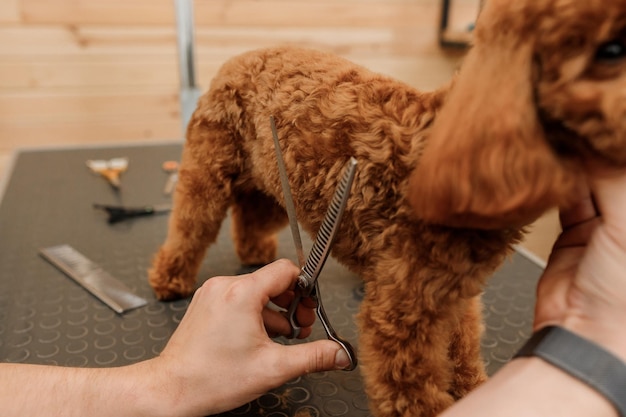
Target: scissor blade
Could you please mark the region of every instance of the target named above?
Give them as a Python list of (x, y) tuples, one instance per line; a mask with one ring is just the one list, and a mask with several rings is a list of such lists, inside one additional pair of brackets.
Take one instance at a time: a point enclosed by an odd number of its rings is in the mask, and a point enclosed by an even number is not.
[(310, 291), (313, 287), (329, 255), (332, 245), (337, 234), (350, 192), (355, 175), (357, 162), (355, 158), (350, 158), (346, 165), (342, 176), (318, 233), (310, 253), (302, 270), (301, 276), (306, 280), (306, 288)]
[(285, 201), (285, 207), (287, 212), (292, 235), (297, 255), (299, 265), (302, 269), (305, 263), (305, 259), (302, 242), (296, 215), (295, 207), (289, 183), (285, 165), (276, 129), (274, 117), (270, 115), (270, 122), (277, 158), (282, 189)]

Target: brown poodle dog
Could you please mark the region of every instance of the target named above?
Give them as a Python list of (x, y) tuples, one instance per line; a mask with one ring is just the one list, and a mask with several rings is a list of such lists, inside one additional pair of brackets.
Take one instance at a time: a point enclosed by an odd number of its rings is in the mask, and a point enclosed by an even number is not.
[(345, 163), (353, 155), (359, 163), (353, 189), (332, 255), (365, 280), (366, 293), (358, 320), (361, 330), (359, 356), (374, 416), (434, 416), (486, 379), (480, 355), (481, 319), (480, 294), (486, 280), (522, 235), (522, 228), (551, 206), (567, 204), (577, 183), (585, 181), (585, 166), (590, 160), (606, 164), (626, 164), (626, 0), (489, 0), (478, 21), (474, 45), (453, 84), (427, 94), (331, 55), (307, 50), (282, 48), (247, 53), (224, 64), (190, 122), (167, 240), (157, 254), (149, 280), (160, 300), (190, 295), (195, 287), (195, 277), (207, 247), (214, 242), (228, 209), (232, 208), (233, 234), (238, 256), (244, 264), (266, 264), (276, 257), (276, 233), (287, 223), (269, 120), (274, 115), (301, 225), (312, 236), (317, 232)]

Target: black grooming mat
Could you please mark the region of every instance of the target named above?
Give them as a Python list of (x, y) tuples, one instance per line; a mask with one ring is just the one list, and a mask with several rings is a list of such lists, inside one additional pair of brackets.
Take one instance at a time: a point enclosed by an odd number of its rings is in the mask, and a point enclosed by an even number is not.
[[(167, 214), (142, 217), (111, 225), (106, 223), (106, 214), (93, 208), (94, 203), (114, 205), (137, 206), (168, 203), (171, 199), (162, 193), (168, 174), (160, 167), (164, 161), (180, 159), (181, 143), (135, 146), (25, 151), (18, 154), (0, 204), (0, 361), (78, 366), (103, 367), (124, 365), (153, 357), (160, 352), (186, 311), (188, 300), (165, 303), (156, 301), (146, 280), (146, 271), (155, 252), (166, 237)], [(542, 268), (524, 256), (515, 254), (494, 277), (484, 295), (487, 331), (483, 341), (483, 353), (492, 374), (530, 337), (535, 285)], [(224, 416), (370, 416), (358, 367), (354, 372), (327, 372), (299, 378)], [(40, 256), (39, 249), (62, 244), (69, 245), (117, 279), (137, 295), (148, 300), (148, 304), (120, 315), (116, 313)], [(362, 297), (362, 288), (358, 278), (330, 259), (320, 278), (322, 298), (331, 321), (340, 335), (357, 346), (357, 333), (353, 318)], [(200, 272), (201, 280), (216, 275), (232, 275), (241, 270), (229, 237), (229, 227), (225, 222), (217, 244), (210, 249)], [(121, 189), (117, 192), (102, 178), (90, 171), (84, 163), (90, 159), (107, 159), (126, 156), (129, 160), (128, 170), (121, 175)], [(280, 235), (279, 257), (296, 258), (288, 229)], [(316, 324), (312, 339), (326, 338), (323, 329)]]

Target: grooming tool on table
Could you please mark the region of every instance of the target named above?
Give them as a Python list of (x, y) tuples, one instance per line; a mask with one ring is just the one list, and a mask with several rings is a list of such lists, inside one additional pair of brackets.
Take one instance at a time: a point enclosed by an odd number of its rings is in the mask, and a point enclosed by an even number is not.
[(69, 245), (61, 245), (42, 249), (39, 251), (43, 257), (78, 283), (116, 312), (120, 314), (132, 309), (144, 306), (148, 301), (134, 294), (128, 287), (118, 280), (110, 275), (96, 264), (77, 251)]
[(176, 184), (178, 180), (178, 171), (179, 165), (177, 161), (165, 161), (162, 165), (163, 170), (169, 174), (168, 178), (166, 181), (163, 191), (165, 195), (170, 195), (174, 191)]
[(154, 205), (150, 206), (130, 207), (94, 204), (93, 207), (104, 211), (109, 215), (107, 220), (109, 224), (113, 224), (136, 217), (147, 216), (163, 213), (171, 212), (171, 205), (169, 204)]
[(128, 168), (128, 158), (114, 158), (109, 160), (90, 160), (86, 161), (87, 166), (95, 173), (99, 174), (105, 178), (113, 188), (119, 189), (121, 185), (120, 178), (120, 174)]
[(292, 337), (297, 337), (301, 330), (296, 317), (296, 309), (302, 298), (310, 297), (316, 305), (316, 312), (329, 339), (339, 344), (347, 354), (350, 360), (350, 366), (345, 370), (354, 370), (357, 365), (357, 358), (353, 347), (346, 341), (339, 337), (330, 323), (323, 306), (319, 289), (318, 278), (328, 256), (338, 230), (356, 172), (356, 161), (353, 157), (347, 163), (342, 176), (321, 226), (308, 258), (304, 260), (303, 249), (291, 191), (273, 117), (271, 117), (270, 121), (278, 163), (282, 188), (286, 204), (286, 208), (301, 270), (295, 289), (295, 296), (286, 314), (292, 328)]

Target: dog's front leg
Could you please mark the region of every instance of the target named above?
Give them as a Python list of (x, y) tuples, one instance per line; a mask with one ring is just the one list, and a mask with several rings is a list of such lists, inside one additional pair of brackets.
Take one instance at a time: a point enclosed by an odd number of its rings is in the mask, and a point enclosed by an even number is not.
[(399, 278), (395, 279), (372, 280), (367, 283), (366, 294), (359, 317), (361, 334), (359, 351), (366, 388), (372, 413), (377, 417), (434, 417), (453, 403), (454, 399), (450, 393), (454, 367), (448, 353), (454, 327), (453, 310), (445, 299), (434, 300), (435, 293), (424, 294), (424, 287), (411, 287), (411, 280)]
[(450, 358), (455, 365), (453, 381), (451, 389), (451, 393), (457, 400), (463, 397), (483, 382), (487, 380), (487, 376), (483, 359), (480, 350), (481, 346), (480, 343), (484, 328), (482, 316), (482, 310), (483, 306), (480, 295), (464, 301), (465, 306), (462, 312), (453, 335), (449, 351)]

